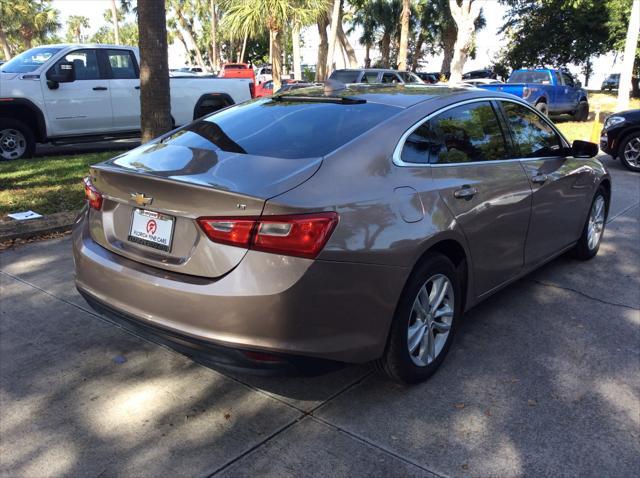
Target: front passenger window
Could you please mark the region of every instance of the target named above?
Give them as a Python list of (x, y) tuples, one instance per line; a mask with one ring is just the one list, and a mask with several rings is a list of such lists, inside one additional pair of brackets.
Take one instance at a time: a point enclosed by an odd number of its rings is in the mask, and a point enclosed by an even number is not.
[(75, 80), (96, 80), (101, 78), (96, 52), (95, 50), (78, 50), (70, 53), (56, 63), (53, 67), (56, 72), (62, 62), (72, 62), (74, 66), (75, 76)]
[(559, 136), (546, 122), (539, 114), (531, 109), (516, 103), (503, 101), (502, 103), (504, 112), (512, 134), (513, 139), (519, 152), (516, 157), (527, 158), (559, 156), (562, 147), (562, 143)]

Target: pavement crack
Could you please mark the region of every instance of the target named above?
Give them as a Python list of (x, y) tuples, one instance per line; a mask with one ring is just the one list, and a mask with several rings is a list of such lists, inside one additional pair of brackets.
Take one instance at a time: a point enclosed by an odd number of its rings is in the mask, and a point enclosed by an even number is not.
[(598, 298), (585, 293), (577, 289), (569, 287), (542, 281), (534, 279), (527, 279), (528, 281), (542, 286), (554, 288), (573, 292), (578, 294), (588, 299), (607, 305), (625, 308), (630, 309), (635, 311), (639, 311), (640, 309), (629, 305), (615, 302), (613, 302)]

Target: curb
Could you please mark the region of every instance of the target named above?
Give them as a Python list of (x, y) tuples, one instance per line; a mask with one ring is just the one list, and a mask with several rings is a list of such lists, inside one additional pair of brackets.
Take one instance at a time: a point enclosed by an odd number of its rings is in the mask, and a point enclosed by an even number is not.
[(26, 239), (46, 234), (57, 232), (62, 232), (70, 230), (79, 212), (80, 211), (69, 211), (48, 215), (41, 218), (22, 221), (9, 220), (5, 222), (0, 222), (0, 242), (18, 239)]

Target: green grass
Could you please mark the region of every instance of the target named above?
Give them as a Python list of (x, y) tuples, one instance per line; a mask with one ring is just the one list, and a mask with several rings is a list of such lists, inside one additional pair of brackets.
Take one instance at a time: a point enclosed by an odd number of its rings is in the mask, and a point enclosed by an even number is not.
[(0, 162), (0, 220), (5, 219), (8, 213), (31, 210), (44, 215), (58, 212), (78, 210), (82, 207), (84, 194), (81, 182), (83, 177), (87, 175), (89, 166), (119, 154), (111, 151), (67, 156), (52, 156), (26, 160), (4, 161)]
[[(553, 118), (554, 123), (567, 138), (571, 142), (577, 139), (588, 141), (592, 141), (598, 143), (603, 121), (605, 117), (615, 112), (617, 100), (617, 92), (611, 93), (589, 93), (590, 121), (584, 122), (576, 122), (570, 121), (570, 117), (564, 116)], [(640, 99), (631, 99), (629, 107), (635, 109), (640, 108)], [(600, 111), (600, 120), (596, 125), (595, 116), (596, 111)]]

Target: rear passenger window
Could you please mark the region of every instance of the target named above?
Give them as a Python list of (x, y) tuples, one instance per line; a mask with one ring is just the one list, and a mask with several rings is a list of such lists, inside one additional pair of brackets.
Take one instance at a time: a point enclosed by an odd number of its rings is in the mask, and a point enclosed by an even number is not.
[(401, 158), (405, 163), (451, 164), (505, 159), (507, 157), (506, 146), (503, 133), (492, 106), (489, 102), (479, 102), (453, 108), (442, 113), (424, 123), (407, 138), (401, 153)]
[(504, 112), (511, 131), (512, 137), (517, 149), (517, 157), (527, 158), (557, 156), (561, 153), (562, 143), (560, 138), (557, 133), (553, 130), (539, 114), (531, 109), (516, 103), (503, 101), (502, 103)]
[(113, 79), (135, 79), (138, 77), (133, 59), (131, 54), (129, 51), (119, 50), (107, 50), (108, 61), (111, 68)]
[(384, 83), (400, 83), (399, 77), (394, 73), (384, 73), (381, 82)]

